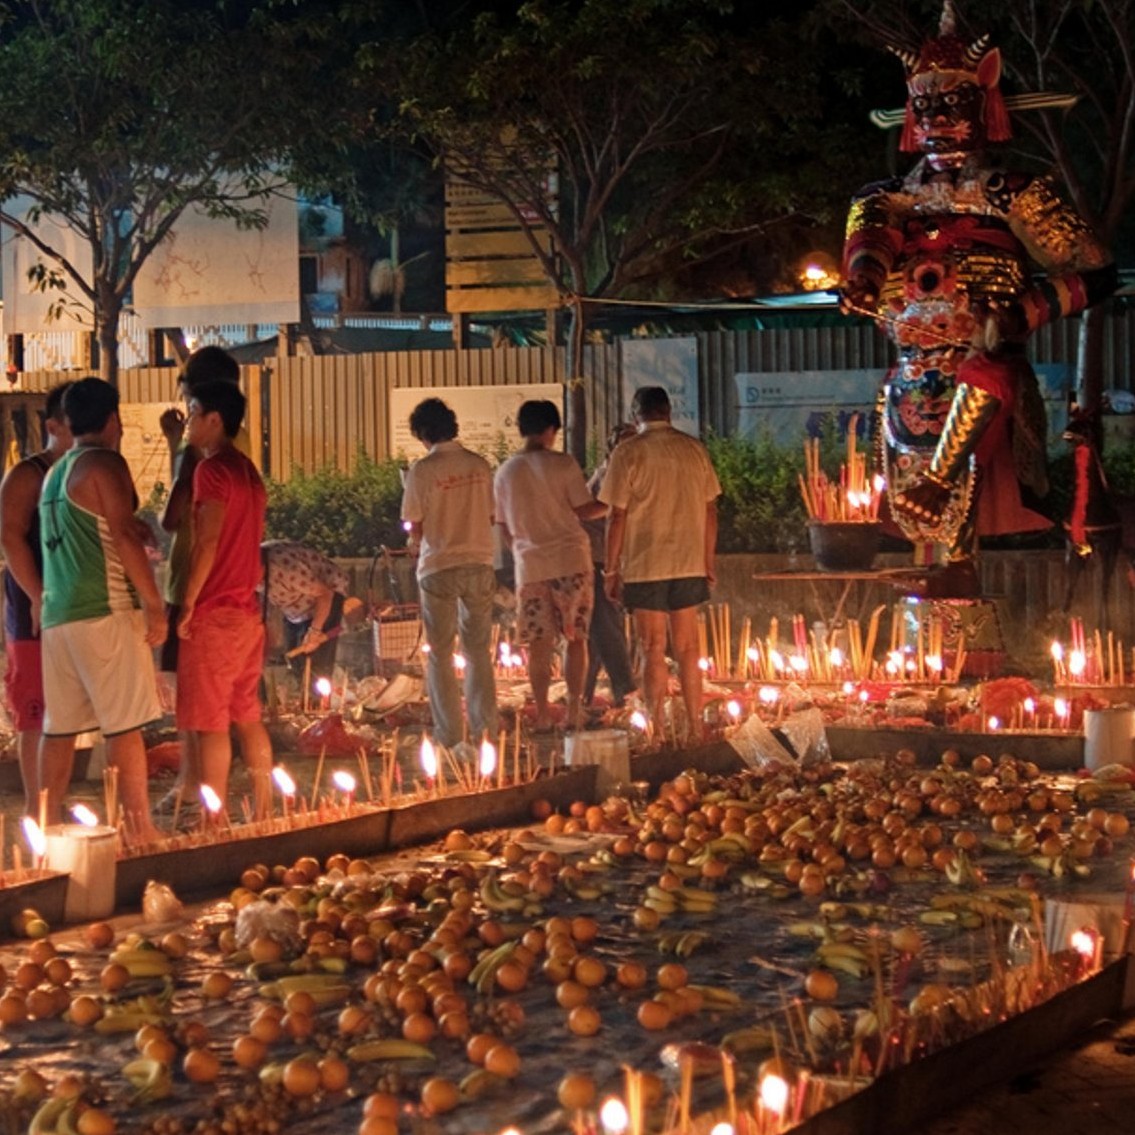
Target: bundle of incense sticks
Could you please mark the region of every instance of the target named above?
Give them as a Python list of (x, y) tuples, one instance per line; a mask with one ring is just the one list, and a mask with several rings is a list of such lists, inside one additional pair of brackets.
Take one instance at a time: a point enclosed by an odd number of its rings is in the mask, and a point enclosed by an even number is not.
[(858, 451), (856, 433), (859, 415), (855, 414), (849, 419), (847, 437), (847, 460), (840, 468), (838, 484), (832, 482), (821, 468), (820, 439), (804, 439), (805, 473), (797, 478), (809, 519), (827, 523), (873, 522), (877, 520), (883, 482), (882, 477), (869, 475), (867, 456)]

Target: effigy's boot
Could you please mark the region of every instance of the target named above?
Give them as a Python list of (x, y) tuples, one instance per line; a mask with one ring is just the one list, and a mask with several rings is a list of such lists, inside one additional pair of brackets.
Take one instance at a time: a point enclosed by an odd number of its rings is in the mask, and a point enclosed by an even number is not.
[(895, 495), (891, 506), (922, 525), (935, 525), (941, 522), (953, 488), (967, 468), (970, 459), (988, 425), (1000, 409), (1000, 399), (980, 388), (965, 383), (957, 387), (950, 410), (928, 469), (903, 491)]

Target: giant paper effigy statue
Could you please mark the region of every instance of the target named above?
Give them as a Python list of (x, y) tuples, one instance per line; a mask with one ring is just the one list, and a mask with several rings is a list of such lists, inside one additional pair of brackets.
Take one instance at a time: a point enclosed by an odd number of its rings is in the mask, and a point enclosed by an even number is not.
[[(1109, 255), (1048, 178), (1005, 170), (984, 157), (985, 144), (1010, 138), (1009, 108), (999, 89), (1000, 51), (987, 48), (988, 36), (969, 44), (956, 34), (953, 5), (947, 0), (938, 34), (916, 50), (893, 48), (906, 67), (908, 99), (903, 117), (901, 149), (923, 155), (908, 174), (867, 186), (854, 197), (847, 223), (841, 290), (843, 311), (872, 315), (897, 347), (897, 360), (880, 393), (880, 444), (884, 452), (891, 518), (916, 547), (938, 546), (946, 560), (935, 594), (976, 595), (975, 557), (978, 536), (1037, 531), (1052, 525), (1033, 505), (1046, 491), (1044, 405), (1024, 348), (1030, 333), (1046, 322), (1079, 312), (1113, 292), (1117, 276)], [(1014, 108), (1060, 104), (1052, 95), (1009, 99)]]

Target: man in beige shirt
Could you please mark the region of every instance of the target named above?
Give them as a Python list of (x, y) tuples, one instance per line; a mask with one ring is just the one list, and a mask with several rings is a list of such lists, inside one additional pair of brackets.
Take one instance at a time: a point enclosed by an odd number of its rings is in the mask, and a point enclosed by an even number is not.
[(698, 657), (697, 606), (707, 601), (713, 580), (717, 524), (716, 499), (722, 491), (705, 446), (672, 426), (669, 396), (663, 387), (643, 387), (636, 391), (631, 410), (639, 431), (614, 449), (599, 497), (610, 508), (607, 535), (605, 590), (612, 599), (620, 598), (633, 615), (644, 656), (643, 690), (652, 719), (660, 724), (668, 676), (666, 649), (668, 631), (693, 740), (701, 740), (702, 677)]

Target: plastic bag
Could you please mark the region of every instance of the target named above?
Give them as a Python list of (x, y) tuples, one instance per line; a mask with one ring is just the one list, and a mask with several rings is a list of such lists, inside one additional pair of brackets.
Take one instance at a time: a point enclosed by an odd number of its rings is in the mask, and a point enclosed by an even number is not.
[(145, 886), (142, 901), (142, 912), (143, 920), (148, 923), (162, 923), (176, 921), (182, 916), (183, 905), (170, 886), (150, 879)]
[(248, 904), (241, 909), (237, 918), (234, 932), (237, 947), (246, 948), (253, 939), (267, 937), (279, 942), (287, 952), (298, 952), (303, 944), (299, 929), (300, 919), (297, 911), (289, 906), (260, 900)]

